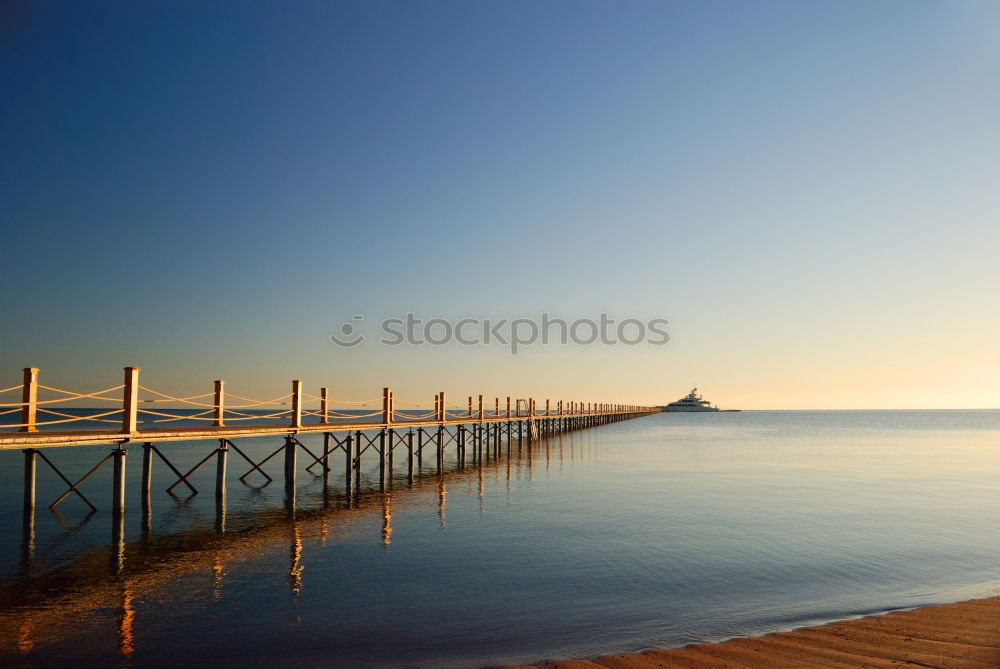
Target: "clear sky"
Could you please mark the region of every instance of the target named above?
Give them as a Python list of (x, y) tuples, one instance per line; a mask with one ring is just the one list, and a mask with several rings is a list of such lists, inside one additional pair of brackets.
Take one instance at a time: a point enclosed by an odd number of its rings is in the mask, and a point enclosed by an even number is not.
[[(202, 392), (223, 377), (234, 393), (280, 395), (293, 377), (353, 398), (373, 397), (387, 384), (402, 398), (428, 399), (435, 392), (664, 403), (697, 385), (720, 406), (751, 408), (1000, 407), (1000, 4), (991, 2), (616, 2), (575, 0), (571, 2), (71, 2), (0, 4), (0, 197), (3, 315), (0, 386), (16, 384), (21, 366), (42, 367), (43, 382), (83, 390), (116, 383), (123, 365), (141, 365), (143, 384), (173, 392)], [(366, 328), (407, 311), (428, 318), (590, 317), (668, 318), (671, 341), (665, 346), (533, 346), (512, 356), (504, 346), (335, 346), (328, 337), (359, 314)]]

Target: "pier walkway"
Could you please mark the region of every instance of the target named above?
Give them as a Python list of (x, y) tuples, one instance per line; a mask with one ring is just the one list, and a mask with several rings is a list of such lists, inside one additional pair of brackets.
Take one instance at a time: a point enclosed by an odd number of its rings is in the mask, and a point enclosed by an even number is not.
[[(69, 487), (48, 506), (53, 509), (72, 494), (96, 511), (96, 507), (79, 487), (110, 459), (114, 466), (112, 511), (119, 520), (125, 509), (125, 465), (128, 446), (141, 445), (143, 453), (141, 492), (144, 506), (149, 504), (154, 459), (162, 461), (177, 477), (167, 492), (183, 484), (194, 494), (198, 491), (189, 479), (194, 472), (214, 459), (216, 499), (225, 500), (229, 453), (236, 452), (250, 467), (239, 480), (255, 475), (274, 481), (263, 466), (281, 453), (285, 486), (294, 488), (300, 451), (308, 458), (305, 470), (320, 467), (323, 473), (331, 471), (335, 457), (342, 462), (347, 496), (361, 485), (362, 457), (370, 451), (378, 460), (380, 489), (384, 489), (396, 453), (405, 453), (409, 472), (427, 451), (436, 459), (437, 473), (442, 474), (446, 448), (452, 446), (460, 468), (464, 466), (471, 448), (471, 461), (502, 457), (504, 449), (546, 436), (657, 413), (660, 408), (616, 403), (544, 400), (544, 409), (533, 399), (493, 398), (492, 406), (480, 395), (459, 406), (448, 405), (444, 391), (436, 394), (430, 403), (397, 399), (390, 388), (384, 388), (380, 398), (358, 401), (335, 400), (324, 387), (315, 396), (304, 391), (302, 380), (292, 380), (289, 394), (262, 401), (225, 392), (225, 381), (215, 380), (213, 392), (180, 398), (139, 384), (139, 367), (125, 367), (123, 384), (84, 394), (40, 384), (38, 368), (24, 368), (22, 384), (0, 390), (0, 400), (20, 392), (20, 402), (0, 401), (0, 426), (0, 450), (22, 449), (24, 456), (24, 508), (26, 533), (31, 531), (36, 500), (36, 477), (40, 460)], [(114, 447), (83, 477), (73, 483), (44, 452), (49, 448), (110, 444)], [(218, 445), (184, 474), (155, 445), (164, 442), (193, 442), (215, 441)], [(237, 446), (236, 439), (275, 437), (283, 443), (263, 460), (255, 461)], [(322, 434), (323, 448), (317, 454), (297, 437), (306, 434)], [(104, 408), (80, 409), (81, 404), (100, 404)]]

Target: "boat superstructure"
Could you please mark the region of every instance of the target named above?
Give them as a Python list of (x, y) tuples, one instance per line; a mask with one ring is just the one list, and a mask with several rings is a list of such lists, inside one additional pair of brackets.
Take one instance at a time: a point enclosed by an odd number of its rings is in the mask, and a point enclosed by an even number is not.
[(688, 395), (663, 407), (663, 412), (716, 412), (720, 411), (717, 407), (713, 406), (699, 395), (697, 388), (693, 388)]

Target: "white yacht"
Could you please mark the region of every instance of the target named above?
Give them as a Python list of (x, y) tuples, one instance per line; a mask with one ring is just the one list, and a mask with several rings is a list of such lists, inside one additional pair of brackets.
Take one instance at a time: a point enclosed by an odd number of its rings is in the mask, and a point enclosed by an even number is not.
[(680, 400), (671, 403), (663, 407), (661, 411), (668, 412), (717, 412), (721, 410), (714, 406), (697, 394), (697, 388), (693, 388), (689, 394)]

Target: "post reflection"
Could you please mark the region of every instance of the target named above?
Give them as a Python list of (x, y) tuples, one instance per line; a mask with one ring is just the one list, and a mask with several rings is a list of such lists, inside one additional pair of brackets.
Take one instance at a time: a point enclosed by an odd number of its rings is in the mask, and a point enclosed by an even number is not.
[(442, 528), (446, 526), (446, 509), (447, 491), (444, 479), (442, 478), (438, 480), (437, 493), (437, 509), (440, 525)]
[(293, 596), (296, 597), (301, 593), (302, 587), (302, 574), (303, 570), (302, 559), (302, 542), (301, 529), (297, 523), (292, 524), (292, 533), (290, 545), (289, 570), (289, 574), (288, 578), (290, 590)]
[(383, 545), (387, 547), (391, 544), (391, 536), (393, 531), (392, 526), (392, 497), (389, 493), (382, 496), (382, 528), (381, 533)]
[[(294, 486), (283, 490), (284, 496), (271, 497), (257, 489), (235, 514), (221, 495), (215, 503), (215, 516), (201, 517), (193, 499), (181, 500), (160, 516), (155, 534), (149, 504), (142, 504), (141, 531), (127, 541), (123, 513), (112, 518), (112, 543), (96, 542), (84, 529), (93, 517), (90, 513), (70, 525), (59, 513), (52, 516), (65, 533), (39, 544), (34, 532), (26, 532), (21, 549), (21, 567), (16, 577), (0, 579), (0, 653), (32, 654), (54, 642), (85, 633), (75, 629), (74, 621), (82, 617), (103, 618), (116, 633), (115, 653), (126, 658), (135, 655), (137, 644), (136, 629), (143, 601), (170, 602), (203, 597), (215, 602), (224, 600), (233, 565), (252, 564), (270, 551), (287, 552), (287, 583), (294, 602), (304, 590), (305, 548), (310, 540), (317, 546), (335, 546), (350, 525), (377, 512), (381, 517), (380, 540), (385, 548), (392, 546), (394, 513), (400, 506), (435, 507), (441, 529), (446, 527), (449, 484), (465, 483), (470, 498), (475, 493), (481, 513), (485, 513), (487, 489), (504, 481), (508, 500), (513, 493), (513, 480), (533, 477), (534, 458), (549, 457), (550, 449), (560, 448), (559, 458), (574, 458), (574, 440), (539, 439), (522, 450), (511, 449), (509, 457), (494, 458), (462, 470), (421, 475), (418, 468), (412, 485), (383, 494), (373, 489), (354, 489), (353, 500), (343, 496), (343, 480), (332, 477), (336, 486), (330, 490), (301, 488), (298, 498)], [(64, 552), (66, 537), (78, 539), (72, 558), (56, 564), (46, 555), (53, 547)], [(175, 587), (179, 580), (196, 573), (210, 575), (201, 590)], [(168, 531), (187, 512), (197, 525)], [(343, 499), (343, 504), (331, 504), (330, 499)]]
[(133, 596), (128, 580), (123, 580), (122, 584), (121, 605), (119, 610), (118, 639), (118, 654), (125, 656), (130, 656), (134, 651), (134, 643), (133, 628), (135, 617), (135, 611), (133, 607)]

